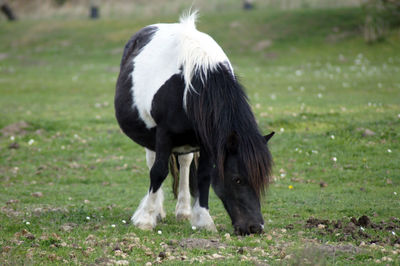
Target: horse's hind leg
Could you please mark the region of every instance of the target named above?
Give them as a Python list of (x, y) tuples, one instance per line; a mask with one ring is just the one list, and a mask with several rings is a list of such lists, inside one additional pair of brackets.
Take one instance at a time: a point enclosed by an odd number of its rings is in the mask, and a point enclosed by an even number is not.
[[(164, 200), (162, 188), (161, 187), (154, 193), (150, 190), (146, 196), (142, 200), (139, 206), (134, 214), (131, 219), (132, 223), (136, 226), (144, 230), (150, 230), (156, 226), (157, 219), (162, 219), (166, 217), (165, 212), (163, 208), (163, 200)], [(147, 166), (152, 169), (155, 159), (155, 152), (150, 150), (146, 149), (146, 158)]]
[(190, 219), (191, 215), (191, 198), (189, 188), (189, 177), (190, 165), (193, 159), (193, 153), (188, 153), (190, 154), (181, 155), (180, 154), (178, 158), (180, 167), (180, 176), (179, 185), (178, 200), (176, 205), (175, 214), (178, 220)]

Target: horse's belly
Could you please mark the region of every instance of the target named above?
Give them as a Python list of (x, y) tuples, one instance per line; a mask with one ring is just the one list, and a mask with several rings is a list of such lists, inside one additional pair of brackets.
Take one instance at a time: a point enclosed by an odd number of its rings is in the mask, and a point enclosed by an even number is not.
[(185, 146), (181, 146), (173, 148), (173, 152), (176, 153), (185, 154), (199, 151), (199, 147), (187, 145), (183, 145)]

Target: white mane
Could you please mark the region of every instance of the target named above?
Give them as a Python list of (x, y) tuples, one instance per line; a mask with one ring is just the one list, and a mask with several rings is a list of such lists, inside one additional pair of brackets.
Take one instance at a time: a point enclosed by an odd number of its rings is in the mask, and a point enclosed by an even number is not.
[(182, 30), (180, 38), (180, 50), (178, 58), (178, 62), (183, 68), (183, 75), (185, 83), (185, 97), (188, 90), (195, 90), (192, 85), (191, 82), (193, 75), (198, 74), (204, 85), (207, 79), (207, 70), (214, 70), (218, 63), (229, 62), (227, 57), (219, 45), (208, 35), (197, 30), (195, 25), (198, 12), (194, 11), (195, 12), (187, 12), (180, 17), (180, 25), (182, 26)]

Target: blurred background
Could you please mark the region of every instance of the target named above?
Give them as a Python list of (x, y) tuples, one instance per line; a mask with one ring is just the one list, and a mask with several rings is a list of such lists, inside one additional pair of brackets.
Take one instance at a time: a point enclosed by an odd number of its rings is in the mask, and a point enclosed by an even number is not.
[[(258, 8), (279, 9), (285, 10), (301, 8), (334, 8), (348, 6), (361, 6), (366, 1), (360, 0), (264, 0), (200, 0), (196, 1), (180, 0), (164, 1), (166, 0), (3, 0), (3, 3), (7, 3), (21, 18), (39, 18), (59, 16), (77, 17), (86, 16), (90, 6), (97, 6), (101, 11), (101, 16), (110, 17), (128, 16), (133, 15), (142, 17), (147, 16), (168, 15), (180, 13), (183, 10), (189, 8), (192, 2), (194, 7), (201, 9), (202, 12), (216, 12), (227, 11), (237, 9), (251, 5)], [(387, 2), (385, 1), (368, 1), (371, 2)]]
[(171, 1), (157, 0), (42, 0), (0, 0), (0, 4), (3, 15), (0, 17), (0, 21), (22, 19), (20, 20), (59, 18), (81, 18), (88, 17), (95, 19), (102, 17), (105, 18), (118, 18), (129, 17), (133, 19), (140, 19), (152, 17), (162, 17), (176, 15), (191, 7), (201, 10), (202, 14), (234, 11), (240, 9), (250, 10), (253, 9), (276, 10), (317, 9), (333, 9), (350, 7), (363, 9), (364, 19), (363, 23), (360, 27), (367, 42), (372, 42), (382, 39), (388, 27), (395, 25), (398, 26), (400, 22), (400, 0), (394, 0), (284, 0), (202, 0), (192, 2), (185, 0), (175, 0)]

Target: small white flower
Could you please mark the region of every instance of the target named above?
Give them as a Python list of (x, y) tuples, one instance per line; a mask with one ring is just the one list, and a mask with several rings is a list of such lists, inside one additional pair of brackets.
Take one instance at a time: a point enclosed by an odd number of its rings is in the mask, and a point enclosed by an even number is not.
[(312, 150), (313, 155), (314, 154), (318, 154), (318, 151), (316, 150)]
[(393, 151), (391, 149), (387, 149), (387, 152), (390, 153)]
[(336, 136), (332, 135), (329, 137), (333, 140), (336, 138), (334, 137)]
[(391, 231), (392, 235), (396, 235), (396, 234), (393, 230), (392, 233)]
[(30, 222), (28, 221), (27, 220), (26, 225), (30, 225)]
[(162, 234), (162, 231), (160, 230), (159, 229), (157, 233), (160, 235)]
[(31, 138), (28, 143), (28, 145), (32, 145), (34, 142), (33, 138), (32, 140)]
[(111, 227), (114, 228), (117, 226), (114, 224), (112, 224)]
[(323, 96), (322, 93), (318, 93), (317, 97), (320, 98), (324, 97)]
[(284, 132), (284, 128), (280, 128), (280, 132)]
[(12, 135), (10, 138), (11, 141), (14, 141), (15, 139), (14, 135), (13, 137)]
[(122, 223), (125, 224), (126, 224), (126, 220), (122, 220)]
[(61, 147), (61, 150), (65, 150), (65, 146), (63, 144)]
[(393, 192), (394, 195), (397, 195), (397, 192)]
[(192, 226), (192, 230), (196, 230), (198, 228), (196, 226)]
[(86, 220), (90, 220), (90, 217), (88, 216), (87, 215)]
[(331, 159), (335, 162), (338, 160), (336, 159), (338, 158), (334, 157)]
[(365, 228), (361, 226), (360, 229), (363, 231), (365, 231)]

